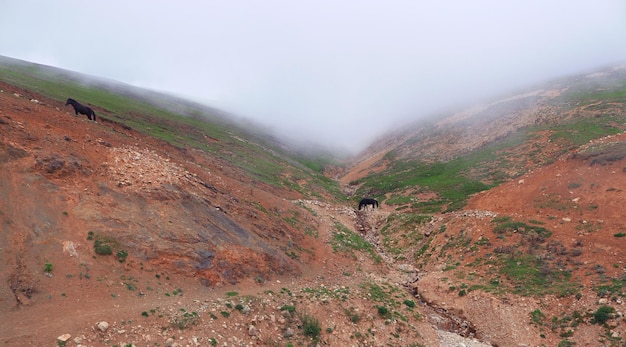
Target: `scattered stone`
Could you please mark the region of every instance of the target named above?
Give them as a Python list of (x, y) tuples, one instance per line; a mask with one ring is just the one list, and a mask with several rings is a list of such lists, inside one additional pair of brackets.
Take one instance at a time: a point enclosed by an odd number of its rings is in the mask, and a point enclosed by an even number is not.
[(248, 335), (252, 336), (256, 336), (257, 334), (257, 329), (254, 325), (250, 325), (248, 328)]
[(241, 313), (246, 314), (248, 314), (249, 313), (251, 309), (250, 310), (250, 306), (246, 305), (244, 305), (241, 311)]
[(109, 327), (109, 323), (105, 321), (101, 321), (96, 324), (96, 326), (101, 332), (105, 332), (107, 331)]
[(417, 272), (417, 271), (414, 266), (413, 266), (409, 264), (399, 264), (397, 267), (400, 271), (408, 273), (413, 273)]

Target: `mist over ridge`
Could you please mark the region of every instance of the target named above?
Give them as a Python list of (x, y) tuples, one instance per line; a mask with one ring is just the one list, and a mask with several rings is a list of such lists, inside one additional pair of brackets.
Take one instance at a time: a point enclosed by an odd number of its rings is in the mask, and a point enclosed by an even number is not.
[[(537, 83), (610, 65), (626, 59), (626, 23), (623, 19), (626, 4), (618, 0), (604, 0), (590, 4), (586, 1), (538, 3), (483, 0), (471, 3), (449, 0), (429, 4), (403, 0), (390, 3), (354, 1), (331, 2), (327, 1), (302, 2), (266, 1), (261, 3), (208, 1), (176, 3), (143, 1), (95, 3), (64, 0), (50, 3), (27, 0), (5, 2), (0, 15), (0, 30), (11, 34), (0, 37), (0, 55), (57, 67), (185, 97), (251, 120), (268, 128), (280, 136), (308, 143), (323, 144), (334, 150), (356, 153), (385, 131), (439, 112), (452, 110)], [(89, 14), (90, 25), (77, 24), (77, 14)]]

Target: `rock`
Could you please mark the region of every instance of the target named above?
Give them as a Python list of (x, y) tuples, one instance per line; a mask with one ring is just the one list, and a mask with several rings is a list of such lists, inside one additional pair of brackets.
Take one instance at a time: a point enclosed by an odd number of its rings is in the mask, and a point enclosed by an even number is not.
[(29, 298), (22, 292), (18, 292), (16, 295), (16, 298), (19, 304), (26, 306), (28, 306), (32, 305), (33, 301)]
[(76, 245), (71, 241), (64, 241), (63, 244), (63, 251), (64, 253), (68, 253), (70, 256), (71, 257), (77, 257), (78, 255), (77, 251), (76, 250)]
[(254, 325), (250, 325), (248, 328), (248, 335), (251, 336), (256, 336), (257, 334), (257, 329)]
[(608, 303), (609, 302), (607, 298), (602, 298), (598, 300), (598, 304), (603, 305)]
[(284, 337), (288, 338), (293, 336), (294, 334), (294, 332), (292, 328), (288, 327), (289, 328), (286, 328), (283, 334)]
[(105, 332), (107, 331), (109, 327), (109, 323), (105, 321), (101, 321), (96, 324), (96, 326), (101, 332)]
[(249, 313), (251, 309), (250, 310), (250, 306), (246, 305), (244, 305), (241, 311), (242, 314), (247, 314)]
[(172, 337), (168, 338), (165, 342), (165, 346), (169, 347), (174, 346), (172, 345), (176, 342), (175, 341)]
[(57, 338), (57, 344), (60, 346), (64, 346), (71, 337), (71, 335), (69, 334), (64, 334), (58, 337)]
[(399, 264), (397, 267), (400, 271), (408, 273), (413, 273), (417, 272), (417, 271), (413, 265), (407, 264)]

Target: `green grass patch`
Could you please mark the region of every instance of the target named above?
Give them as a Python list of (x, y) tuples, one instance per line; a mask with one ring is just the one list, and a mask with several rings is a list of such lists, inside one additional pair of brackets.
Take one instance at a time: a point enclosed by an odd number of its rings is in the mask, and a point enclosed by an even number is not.
[(552, 133), (549, 140), (556, 142), (563, 141), (572, 145), (579, 146), (587, 143), (591, 140), (605, 136), (620, 133), (621, 130), (609, 124), (616, 121), (616, 117), (607, 115), (603, 115), (603, 116), (591, 118), (575, 118), (577, 120), (561, 124), (549, 126)]
[(571, 272), (564, 270), (550, 267), (549, 264), (537, 257), (530, 255), (521, 255), (519, 256), (511, 256), (504, 259), (503, 258), (499, 272), (505, 276), (512, 287), (508, 289), (513, 293), (525, 296), (537, 296), (551, 294), (561, 296), (574, 295), (579, 289), (580, 285), (571, 282)]
[(368, 254), (376, 263), (380, 263), (382, 259), (378, 254), (373, 246), (359, 235), (349, 229), (340, 223), (336, 223), (335, 226), (336, 230), (333, 234), (330, 244), (335, 252), (344, 252), (352, 254), (355, 259), (357, 258), (353, 251), (359, 251)]
[(545, 228), (538, 225), (530, 225), (523, 222), (517, 221), (512, 220), (510, 216), (503, 216), (492, 219), (493, 225), (494, 223), (493, 232), (497, 234), (504, 234), (514, 232), (516, 232), (522, 235), (533, 233), (543, 238), (547, 238), (551, 236), (552, 232)]
[(620, 278), (611, 279), (607, 281), (609, 283), (605, 283), (594, 286), (594, 290), (600, 297), (611, 296), (615, 296), (626, 297), (626, 274)]
[(445, 207), (443, 212), (461, 209), (471, 195), (490, 188), (509, 178), (502, 168), (506, 166), (501, 164), (506, 151), (523, 143), (529, 136), (529, 131), (521, 131), (484, 146), (477, 150), (463, 155), (446, 162), (427, 163), (418, 161), (400, 161), (392, 162), (387, 170), (368, 177), (364, 179), (363, 185), (357, 190), (358, 195), (368, 195), (381, 196), (388, 193), (399, 192), (418, 187), (423, 191), (435, 192), (439, 197), (430, 205), (420, 206), (438, 212), (437, 206)]

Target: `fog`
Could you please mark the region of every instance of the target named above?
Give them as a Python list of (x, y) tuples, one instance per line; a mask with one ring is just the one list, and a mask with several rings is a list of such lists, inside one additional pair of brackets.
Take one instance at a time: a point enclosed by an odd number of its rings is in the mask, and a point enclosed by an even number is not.
[(281, 136), (354, 152), (361, 150), (376, 137), (404, 123), (558, 77), (583, 72), (626, 61), (626, 2), (622, 0), (606, 1), (412, 1), (319, 0), (311, 1), (171, 1), (159, 0), (67, 1), (3, 0), (0, 6), (0, 55), (53, 66), (184, 96), (239, 115), (269, 127)]

